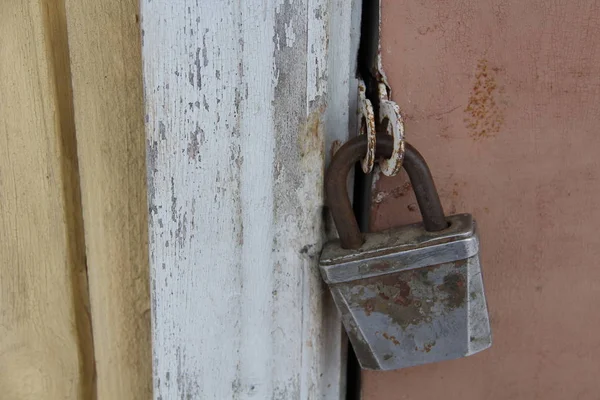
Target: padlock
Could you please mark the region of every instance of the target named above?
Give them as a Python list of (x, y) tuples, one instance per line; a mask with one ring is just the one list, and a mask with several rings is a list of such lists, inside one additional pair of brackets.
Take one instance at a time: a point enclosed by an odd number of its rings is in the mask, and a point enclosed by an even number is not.
[[(364, 135), (350, 140), (336, 152), (325, 177), (327, 202), (340, 237), (325, 244), (320, 260), (320, 269), (323, 278), (328, 285), (351, 343), (362, 368), (376, 370), (391, 370), (468, 356), (490, 347), (492, 338), (479, 258), (479, 242), (476, 223), (469, 213), (445, 217), (429, 168), (425, 161), (415, 148), (407, 144), (403, 167), (408, 172), (424, 222), (391, 229), (383, 232), (361, 234), (347, 194), (347, 180), (349, 171), (366, 152), (367, 142)], [(378, 135), (376, 152), (378, 157), (388, 157), (392, 150), (392, 138), (386, 135)]]

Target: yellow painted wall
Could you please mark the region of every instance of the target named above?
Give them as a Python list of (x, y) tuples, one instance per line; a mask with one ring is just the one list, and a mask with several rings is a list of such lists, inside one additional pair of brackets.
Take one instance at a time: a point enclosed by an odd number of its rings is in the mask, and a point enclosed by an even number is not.
[(151, 399), (151, 362), (143, 114), (139, 21), (137, 0), (4, 0), (0, 7), (0, 399)]

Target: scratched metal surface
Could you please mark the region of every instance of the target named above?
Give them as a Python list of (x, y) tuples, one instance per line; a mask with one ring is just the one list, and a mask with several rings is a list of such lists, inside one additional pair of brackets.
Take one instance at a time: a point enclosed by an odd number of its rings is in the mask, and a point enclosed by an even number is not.
[(435, 233), (426, 232), (420, 223), (366, 236), (367, 240), (360, 250), (343, 250), (334, 242), (328, 243), (322, 255), (321, 270), (332, 291), (355, 351), (363, 368), (382, 370), (395, 369), (457, 358), (473, 354), (489, 347), (492, 341), (479, 260), (478, 239), (475, 224), (470, 215), (463, 214), (449, 217), (450, 225), (449, 232)]
[(413, 224), (380, 232), (376, 232), (365, 235), (365, 241), (359, 249), (345, 249), (341, 247), (339, 240), (332, 240), (325, 244), (320, 259), (321, 271), (326, 282), (335, 283), (365, 278), (439, 263), (440, 258), (454, 260), (470, 257), (478, 253), (478, 241), (475, 235), (475, 225), (470, 214), (461, 214), (447, 217), (450, 226), (443, 231), (429, 232), (424, 229), (421, 223)]

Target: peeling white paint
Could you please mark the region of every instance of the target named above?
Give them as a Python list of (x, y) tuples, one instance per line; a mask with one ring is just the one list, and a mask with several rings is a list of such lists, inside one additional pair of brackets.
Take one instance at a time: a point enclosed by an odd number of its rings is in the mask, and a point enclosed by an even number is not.
[(351, 89), (358, 36), (353, 44), (347, 40), (356, 29), (356, 9), (343, 2), (330, 0), (221, 2), (218, 6), (192, 1), (142, 0), (144, 75), (147, 121), (154, 372), (155, 399), (337, 399), (343, 395), (344, 344), (339, 318), (318, 273), (317, 262), (324, 236), (323, 215), (323, 174), (328, 142), (347, 139), (350, 118), (347, 110), (354, 100)]
[(295, 37), (294, 30), (291, 24), (286, 24), (285, 29), (286, 47), (291, 47), (294, 45)]

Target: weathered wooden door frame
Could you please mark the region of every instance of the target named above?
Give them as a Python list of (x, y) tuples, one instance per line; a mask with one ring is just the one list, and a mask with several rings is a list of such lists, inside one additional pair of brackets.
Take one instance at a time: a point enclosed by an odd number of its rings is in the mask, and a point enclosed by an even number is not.
[(197, 399), (255, 398), (260, 399), (336, 399), (345, 396), (345, 342), (339, 319), (320, 278), (316, 264), (325, 234), (323, 218), (323, 171), (332, 141), (345, 140), (355, 125), (356, 95), (355, 69), (360, 20), (360, 0), (243, 1), (233, 2), (143, 0), (141, 5), (146, 116), (153, 343), (154, 399), (192, 398)]

